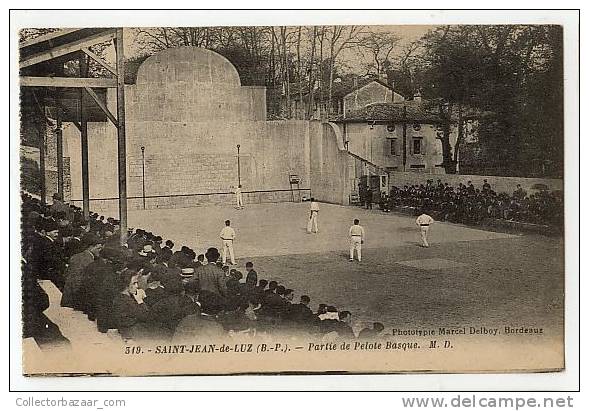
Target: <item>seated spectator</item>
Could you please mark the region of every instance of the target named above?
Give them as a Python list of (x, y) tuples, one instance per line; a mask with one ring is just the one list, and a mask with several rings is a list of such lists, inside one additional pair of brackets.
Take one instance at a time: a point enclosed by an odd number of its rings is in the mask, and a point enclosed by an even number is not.
[(193, 344), (200, 341), (208, 343), (212, 341), (217, 341), (225, 335), (225, 332), (221, 324), (218, 322), (216, 317), (204, 314), (197, 310), (198, 311), (183, 318), (176, 327), (172, 339), (172, 344)]
[(351, 326), (352, 314), (348, 311), (340, 311), (339, 314), (339, 321), (335, 329), (337, 331), (338, 335), (341, 339), (355, 339), (356, 337)]
[(362, 329), (358, 335), (358, 339), (366, 340), (378, 338), (384, 329), (384, 325), (382, 323), (378, 322), (374, 322), (372, 328), (366, 328)]
[(113, 301), (112, 307), (113, 313), (113, 320), (122, 337), (126, 340), (141, 340), (150, 337), (149, 323), (154, 321), (148, 307), (143, 301), (145, 295), (143, 291), (138, 288), (138, 280), (139, 274), (135, 271), (128, 269), (121, 273), (118, 287), (120, 291), (116, 295)]
[(289, 319), (299, 325), (310, 324), (312, 323), (315, 317), (311, 309), (309, 308), (310, 300), (309, 296), (305, 295), (301, 295), (299, 304), (294, 304), (290, 307), (289, 314)]
[(22, 314), (23, 338), (34, 338), (40, 348), (69, 347), (69, 341), (65, 338), (56, 324), (51, 321), (43, 312), (49, 307), (49, 299), (46, 293), (37, 282), (36, 275), (31, 272), (29, 263), (23, 259), (22, 284), (22, 305), (23, 309)]
[(327, 334), (333, 332), (337, 332), (339, 325), (339, 315), (337, 309), (333, 306), (326, 306), (325, 313), (319, 315), (319, 334)]

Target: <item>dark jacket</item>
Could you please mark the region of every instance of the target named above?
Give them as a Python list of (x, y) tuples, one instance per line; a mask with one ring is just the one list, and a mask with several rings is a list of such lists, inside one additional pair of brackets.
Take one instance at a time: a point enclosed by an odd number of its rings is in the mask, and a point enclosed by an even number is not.
[(118, 293), (114, 298), (112, 306), (113, 318), (114, 324), (124, 338), (134, 338), (132, 328), (139, 323), (149, 323), (152, 319), (151, 313), (145, 304), (138, 304), (132, 296), (121, 293)]
[(197, 269), (193, 278), (198, 279), (200, 290), (208, 291), (223, 296), (227, 295), (226, 277), (222, 269), (213, 264), (208, 264)]
[(90, 251), (86, 250), (77, 254), (76, 254), (70, 258), (68, 267), (65, 273), (65, 283), (61, 301), (61, 307), (78, 308), (77, 302), (80, 301), (80, 294), (83, 284), (85, 268), (91, 264), (94, 260), (94, 256)]

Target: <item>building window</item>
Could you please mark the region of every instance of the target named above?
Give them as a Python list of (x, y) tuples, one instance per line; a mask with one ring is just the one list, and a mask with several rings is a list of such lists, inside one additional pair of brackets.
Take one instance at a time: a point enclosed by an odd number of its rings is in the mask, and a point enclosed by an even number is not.
[(398, 155), (397, 143), (397, 139), (393, 138), (394, 139), (389, 139), (390, 143), (390, 155), (394, 156)]
[(413, 141), (413, 154), (418, 155), (424, 154), (423, 151), (422, 142), (422, 138), (414, 138)]
[(413, 165), (410, 165), (410, 168), (415, 169), (424, 169), (425, 167), (425, 165), (421, 164), (417, 164)]

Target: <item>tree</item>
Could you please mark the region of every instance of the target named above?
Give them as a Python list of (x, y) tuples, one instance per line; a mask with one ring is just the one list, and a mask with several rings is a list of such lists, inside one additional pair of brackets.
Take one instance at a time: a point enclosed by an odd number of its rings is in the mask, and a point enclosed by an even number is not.
[(336, 62), (342, 50), (353, 47), (358, 44), (359, 37), (364, 27), (362, 26), (357, 26), (352, 25), (348, 26), (329, 26), (327, 29), (327, 39), (329, 51), (329, 61), (328, 104), (328, 111), (332, 106), (333, 84)]
[(363, 50), (368, 53), (370, 57), (370, 61), (367, 65), (367, 72), (373, 72), (378, 76), (385, 73), (385, 68), (387, 64), (391, 65), (389, 59), (393, 51), (396, 47), (400, 39), (397, 35), (385, 32), (368, 32), (359, 40), (358, 47), (362, 53)]
[[(489, 113), (481, 122), (479, 137), (483, 157), (499, 173), (524, 175), (538, 173), (541, 163), (556, 163), (560, 162), (558, 152), (562, 152), (562, 98), (558, 91), (562, 89), (561, 55), (562, 43), (560, 28), (549, 26), (513, 26), (445, 26), (431, 31), (422, 39), (423, 87), (424, 95), (440, 103), (440, 113), (444, 120), (444, 132), (441, 138), (443, 150), (443, 164), (447, 172), (454, 172), (458, 153), (464, 135), (463, 124), (463, 115), (468, 108)], [(458, 140), (452, 153), (449, 147), (449, 123), (458, 124)], [(547, 99), (542, 97), (547, 89), (556, 91), (556, 97), (546, 104)], [(549, 118), (549, 124), (539, 125), (539, 119)], [(554, 150), (545, 151), (548, 146)]]

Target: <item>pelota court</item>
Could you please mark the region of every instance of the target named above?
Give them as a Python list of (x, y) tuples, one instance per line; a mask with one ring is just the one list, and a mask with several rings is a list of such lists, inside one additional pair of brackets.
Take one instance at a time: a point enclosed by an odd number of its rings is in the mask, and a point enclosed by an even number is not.
[[(356, 331), (369, 322), (380, 321), (388, 328), (455, 326), (466, 324), (501, 327), (506, 325), (544, 327), (558, 340), (563, 334), (564, 296), (564, 251), (562, 238), (533, 235), (517, 235), (486, 231), (438, 221), (430, 230), (430, 249), (419, 247), (419, 233), (413, 217), (354, 207), (322, 204), (319, 216), (319, 234), (306, 234), (309, 203), (248, 204), (242, 211), (229, 205), (171, 209), (129, 210), (129, 226), (143, 228), (173, 240), (177, 246), (188, 245), (201, 254), (210, 246), (220, 247), (219, 233), (225, 219), (230, 219), (237, 233), (235, 246), (238, 268), (243, 271), (246, 261), (253, 261), (260, 278), (276, 280), (295, 291), (295, 301), (302, 294), (310, 295), (313, 310), (322, 302), (352, 312)], [(362, 263), (348, 261), (348, 230), (354, 218), (359, 218), (366, 231)]]

